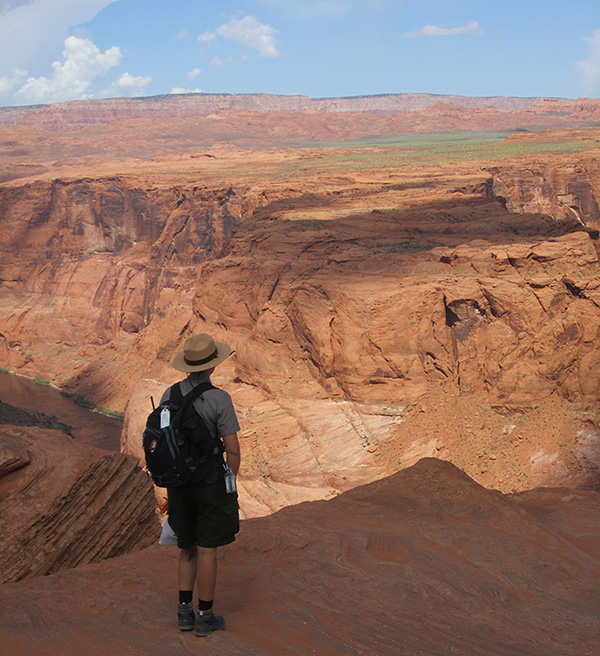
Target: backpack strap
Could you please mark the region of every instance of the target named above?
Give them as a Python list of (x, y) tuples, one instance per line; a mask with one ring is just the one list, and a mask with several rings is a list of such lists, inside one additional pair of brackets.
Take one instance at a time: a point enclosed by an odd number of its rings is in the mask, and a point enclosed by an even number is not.
[(171, 390), (170, 401), (180, 407), (180, 411), (182, 414), (188, 404), (200, 396), (209, 389), (217, 389), (209, 382), (203, 382), (196, 386), (184, 396), (181, 391), (181, 383), (178, 383), (172, 386)]
[[(185, 395), (182, 395), (181, 390), (181, 383), (174, 384), (171, 389), (174, 394), (170, 397), (170, 401), (179, 406), (177, 412), (179, 416), (182, 416), (187, 406), (206, 391), (209, 389), (220, 389), (208, 382), (202, 382)], [(215, 446), (214, 455), (221, 454), (223, 453), (225, 449), (223, 441), (217, 432), (215, 440)]]

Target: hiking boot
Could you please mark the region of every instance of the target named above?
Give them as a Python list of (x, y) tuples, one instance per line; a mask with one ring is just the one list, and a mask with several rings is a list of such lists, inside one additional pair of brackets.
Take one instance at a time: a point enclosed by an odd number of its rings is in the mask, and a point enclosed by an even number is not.
[(212, 610), (206, 611), (201, 611), (199, 610), (196, 617), (195, 635), (199, 637), (205, 637), (214, 631), (219, 630), (223, 630), (225, 627), (225, 619), (221, 616), (214, 615)]
[(195, 621), (195, 615), (192, 602), (187, 603), (179, 603), (177, 612), (179, 629), (182, 631), (190, 631), (194, 629)]

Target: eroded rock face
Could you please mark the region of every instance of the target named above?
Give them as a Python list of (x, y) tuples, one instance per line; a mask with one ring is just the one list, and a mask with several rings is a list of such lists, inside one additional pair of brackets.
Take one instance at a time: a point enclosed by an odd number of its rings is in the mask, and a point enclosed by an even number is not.
[[(428, 391), (442, 386), (468, 398), (478, 393), (484, 402), (503, 411), (520, 412), (556, 395), (567, 401), (594, 405), (599, 381), (597, 337), (600, 326), (600, 309), (597, 303), (599, 265), (593, 239), (575, 223), (555, 222), (543, 215), (514, 215), (494, 201), (463, 202), (406, 213), (397, 212), (317, 222), (247, 220), (237, 232), (226, 255), (205, 265), (202, 285), (198, 288), (190, 331), (221, 329), (218, 336), (235, 344), (235, 359), (218, 369), (215, 382), (230, 390), (243, 419), (243, 450), (248, 454), (241, 477), (242, 508), (252, 516), (299, 500), (330, 496), (389, 471), (377, 456), (384, 443), (398, 439), (403, 424)], [(158, 380), (172, 380), (167, 361), (137, 383), (127, 411), (123, 448), (139, 456), (144, 416), (137, 408), (149, 409), (148, 394), (161, 395)], [(416, 456), (414, 440), (422, 439), (421, 455), (446, 447), (465, 453), (467, 447), (445, 440), (443, 426), (460, 422), (445, 409), (437, 418), (440, 431), (431, 448), (420, 432), (395, 451), (395, 461), (406, 462)], [(569, 466), (572, 481), (583, 481), (576, 463), (550, 471), (532, 449), (526, 471), (540, 463), (548, 477), (537, 482), (569, 484)], [(525, 479), (515, 470), (506, 485), (525, 486)], [(575, 433), (560, 441), (566, 454), (573, 446)], [(498, 425), (499, 437), (508, 429)]]
[(0, 340), (5, 364), (24, 373), (45, 371), (44, 375), (55, 380), (61, 388), (76, 395), (97, 396), (99, 379), (109, 384), (94, 400), (107, 407), (124, 406), (136, 373), (149, 362), (135, 338), (158, 317), (173, 328), (161, 334), (165, 343), (177, 336), (189, 317), (189, 307), (200, 264), (220, 253), (244, 211), (243, 198), (231, 188), (221, 190), (140, 188), (133, 181), (117, 179), (60, 181), (0, 189), (0, 221), (3, 231), (3, 302), (7, 310)]
[(38, 428), (0, 425), (0, 493), (2, 500), (0, 511), (0, 582), (17, 581), (71, 568), (84, 563), (96, 562), (148, 546), (158, 538), (160, 527), (155, 511), (155, 497), (147, 476), (139, 468), (135, 459), (116, 452), (109, 453), (80, 445), (62, 433)]
[[(330, 251), (334, 250), (326, 229), (309, 243), (313, 254), (299, 254), (270, 277), (278, 286), (271, 292), (266, 284), (260, 285), (266, 295), (243, 308), (229, 303), (229, 294), (222, 299), (221, 307), (232, 311), (229, 321), (250, 331), (237, 350), (238, 377), (259, 385), (256, 373), (262, 373), (262, 385), (273, 390), (275, 385), (295, 386), (302, 371), (316, 379), (325, 392), (335, 386), (352, 401), (385, 404), (416, 400), (423, 388), (435, 382), (451, 382), (466, 392), (487, 390), (494, 405), (524, 407), (557, 391), (569, 399), (595, 398), (597, 359), (596, 341), (600, 318), (597, 294), (599, 266), (596, 252), (590, 236), (583, 231), (531, 243), (498, 243), (498, 239), (478, 239), (451, 246), (437, 246), (416, 255), (403, 255), (400, 235), (392, 237), (388, 231), (385, 245), (356, 230), (356, 243), (345, 251), (342, 267)], [(218, 277), (231, 270), (231, 261), (212, 262), (214, 285), (231, 290), (234, 283), (222, 286)], [(198, 312), (205, 316), (210, 313), (209, 287), (197, 301)], [(368, 270), (377, 262), (379, 250), (398, 249), (398, 255), (387, 252), (380, 270)], [(264, 367), (258, 368), (256, 354), (266, 354)], [(496, 220), (502, 220), (502, 210), (496, 207)], [(277, 361), (289, 361), (285, 368), (278, 368)], [(270, 240), (265, 240), (265, 251), (271, 248)], [(576, 360), (581, 362), (577, 369), (570, 366)], [(242, 259), (240, 267), (250, 265)]]
[(557, 220), (574, 220), (596, 232), (600, 229), (600, 188), (597, 162), (592, 159), (583, 164), (553, 162), (523, 167), (508, 166), (489, 169), (493, 176), (493, 194), (505, 199), (508, 210), (522, 213), (533, 212), (548, 214)]
[[(378, 449), (397, 436), (409, 413), (429, 391), (442, 385), (467, 396), (482, 392), (487, 403), (503, 411), (521, 411), (555, 395), (593, 406), (600, 381), (597, 343), (600, 315), (597, 296), (599, 267), (595, 246), (588, 233), (579, 231), (560, 236), (563, 227), (540, 215), (514, 216), (496, 203), (479, 202), (408, 214), (396, 213), (321, 223), (261, 226), (260, 239), (249, 259), (242, 229), (227, 256), (206, 266), (209, 277), (195, 301), (199, 329), (217, 323), (226, 327), (229, 335), (237, 333), (235, 373), (240, 385), (231, 387), (235, 400), (249, 411), (244, 418), (255, 462), (245, 463), (252, 468), (247, 492), (265, 502), (272, 495), (260, 485), (263, 479), (283, 497), (294, 465), (308, 456), (305, 468), (322, 479), (314, 482), (324, 496), (379, 475)], [(263, 390), (271, 400), (244, 405), (247, 386)], [(459, 419), (440, 412), (437, 448), (445, 447), (444, 426)], [(415, 440), (428, 441), (417, 433), (399, 451), (397, 461), (406, 463)], [(536, 238), (516, 238), (515, 232), (525, 229)], [(573, 462), (573, 480), (580, 475)], [(343, 244), (332, 235), (344, 234)], [(568, 475), (561, 474), (561, 481), (568, 484)], [(457, 443), (455, 453), (466, 448)]]

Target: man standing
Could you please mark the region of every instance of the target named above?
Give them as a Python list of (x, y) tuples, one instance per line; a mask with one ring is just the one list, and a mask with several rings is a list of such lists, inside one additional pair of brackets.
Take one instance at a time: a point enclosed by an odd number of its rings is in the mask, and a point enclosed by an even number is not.
[[(226, 468), (222, 455), (224, 451), (227, 466), (236, 476), (240, 465), (240, 450), (237, 434), (239, 426), (231, 398), (227, 392), (207, 385), (207, 389), (193, 401), (193, 407), (205, 423), (218, 447), (198, 480), (186, 485), (167, 488), (169, 523), (176, 535), (179, 549), (178, 575), (179, 591), (178, 620), (180, 631), (194, 630), (197, 636), (203, 637), (226, 626), (224, 618), (213, 614), (213, 603), (217, 574), (217, 547), (232, 543), (239, 528), (237, 492), (226, 492), (225, 483)], [(215, 341), (208, 334), (199, 334), (186, 339), (183, 350), (173, 360), (173, 368), (188, 374), (179, 384), (182, 397), (198, 385), (210, 383), (210, 377), (215, 367), (226, 359), (233, 351), (228, 345)], [(196, 582), (198, 595), (198, 612), (194, 614), (193, 591)], [(162, 397), (161, 402), (171, 399), (171, 386)]]

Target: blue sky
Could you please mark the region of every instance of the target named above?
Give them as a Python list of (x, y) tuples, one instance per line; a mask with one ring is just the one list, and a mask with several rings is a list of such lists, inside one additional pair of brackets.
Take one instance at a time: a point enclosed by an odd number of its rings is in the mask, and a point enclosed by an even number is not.
[(594, 0), (321, 0), (0, 0), (0, 106), (30, 105), (84, 98), (127, 97), (188, 92), (302, 94), (315, 98), (410, 92), (480, 96), (600, 97), (600, 1)]

